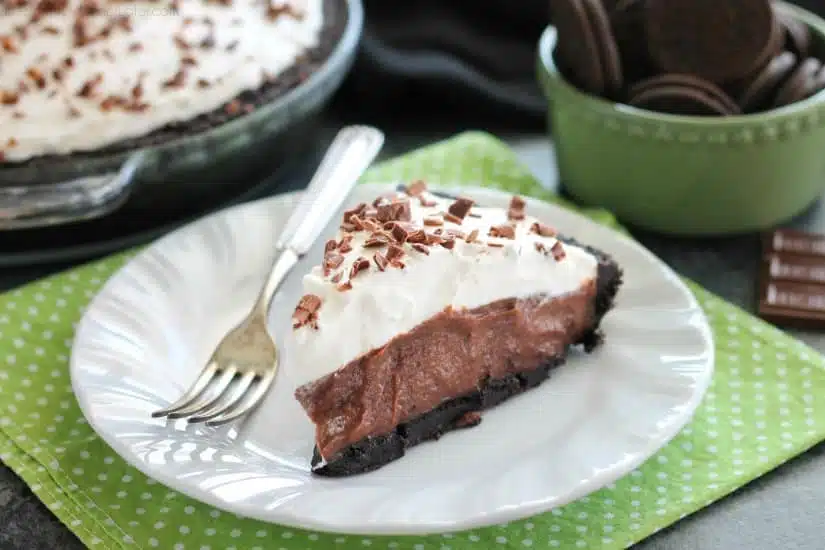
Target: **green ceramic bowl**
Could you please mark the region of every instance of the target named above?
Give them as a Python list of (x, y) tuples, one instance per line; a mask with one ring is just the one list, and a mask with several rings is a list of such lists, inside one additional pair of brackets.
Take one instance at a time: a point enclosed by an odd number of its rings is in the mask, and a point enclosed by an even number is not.
[[(802, 212), (825, 191), (825, 91), (799, 103), (758, 114), (718, 118), (666, 115), (611, 102), (580, 92), (561, 76), (552, 58), (558, 33), (549, 26), (540, 39), (538, 57), (538, 78), (548, 100), (549, 127), (555, 146), (560, 180), (572, 197), (586, 205), (608, 208), (623, 222), (645, 229), (676, 235), (720, 235), (768, 229)], [(815, 52), (825, 59), (825, 20), (803, 9), (779, 2), (776, 8), (807, 24), (813, 32)]]

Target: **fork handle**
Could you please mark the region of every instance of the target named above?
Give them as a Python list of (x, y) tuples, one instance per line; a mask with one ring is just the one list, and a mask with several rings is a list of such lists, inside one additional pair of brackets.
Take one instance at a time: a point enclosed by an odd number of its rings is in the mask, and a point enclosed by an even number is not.
[(359, 179), (378, 154), (384, 142), (384, 135), (380, 130), (368, 126), (357, 125), (346, 127), (339, 131), (326, 153), (305, 192), (301, 195), (295, 208), (285, 225), (275, 248), (292, 248), (300, 257), (307, 252), (341, 206)]
[(363, 173), (376, 157), (384, 142), (384, 135), (380, 130), (367, 126), (348, 126), (339, 131), (326, 153), (305, 192), (301, 195), (276, 244), (276, 256), (269, 274), (254, 307), (254, 311), (265, 316), (272, 298), (282, 282), (300, 258), (307, 252), (341, 206)]

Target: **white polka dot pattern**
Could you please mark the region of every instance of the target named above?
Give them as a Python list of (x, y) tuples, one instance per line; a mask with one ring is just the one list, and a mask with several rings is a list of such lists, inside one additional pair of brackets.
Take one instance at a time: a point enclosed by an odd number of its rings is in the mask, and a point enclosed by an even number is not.
[[(15, 470), (50, 509), (91, 548), (254, 549), (301, 550), (339, 549), (458, 550), (549, 548), (619, 549), (638, 541), (719, 498), (825, 438), (821, 418), (825, 403), (825, 360), (809, 348), (691, 284), (714, 330), (717, 360), (713, 382), (695, 418), (667, 447), (624, 479), (565, 507), (524, 521), (466, 532), (422, 537), (356, 537), (307, 532), (238, 518), (191, 500), (152, 481), (120, 460), (98, 439), (83, 418), (73, 398), (67, 367), (73, 327), (93, 293), (129, 256), (128, 252), (0, 296), (0, 459)], [(365, 179), (377, 182), (423, 178), (442, 185), (488, 185), (521, 194), (548, 197), (501, 143), (485, 134), (467, 133), (374, 168)], [(615, 223), (605, 212), (587, 212), (603, 223)]]

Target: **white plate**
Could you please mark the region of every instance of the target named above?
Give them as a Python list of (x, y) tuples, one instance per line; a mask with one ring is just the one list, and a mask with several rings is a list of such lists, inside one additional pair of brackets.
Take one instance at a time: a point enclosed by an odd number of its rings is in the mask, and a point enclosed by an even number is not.
[[(485, 413), (480, 425), (413, 448), (405, 457), (373, 473), (342, 479), (315, 478), (308, 472), (314, 430), (281, 377), (258, 412), (240, 430), (195, 428), (150, 418), (150, 413), (176, 399), (195, 377), (222, 334), (239, 320), (253, 299), (268, 266), (276, 233), (298, 195), (288, 194), (226, 210), (189, 225), (155, 243), (113, 276), (92, 302), (78, 328), (71, 359), (72, 382), (82, 410), (98, 434), (125, 459), (147, 475), (187, 495), (233, 513), (291, 526), (344, 533), (375, 534), (411, 534), (459, 530), (523, 518), (575, 500), (625, 475), (670, 440), (690, 418), (709, 384), (713, 366), (712, 336), (704, 316), (690, 292), (670, 269), (638, 244), (575, 213), (537, 201), (528, 201), (528, 212), (558, 229), (613, 255), (626, 272), (615, 308), (603, 320), (607, 343), (592, 355), (575, 354), (544, 384)], [(323, 239), (274, 300), (270, 324), (276, 336), (286, 334), (300, 290), (301, 274), (322, 256)], [(463, 192), (485, 205), (506, 206), (511, 195), (489, 190), (465, 188)], [(388, 189), (384, 186), (360, 186), (350, 202), (354, 204)]]

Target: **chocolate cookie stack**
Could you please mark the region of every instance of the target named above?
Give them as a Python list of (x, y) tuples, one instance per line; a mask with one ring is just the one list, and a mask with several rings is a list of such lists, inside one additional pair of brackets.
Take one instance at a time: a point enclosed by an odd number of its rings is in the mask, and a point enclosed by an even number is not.
[(825, 89), (825, 64), (812, 53), (811, 33), (806, 25), (777, 11), (770, 0), (551, 0), (552, 20), (559, 34), (555, 56), (559, 69), (570, 82), (585, 92), (645, 109), (673, 114), (703, 116), (728, 116), (766, 111), (805, 99)]

